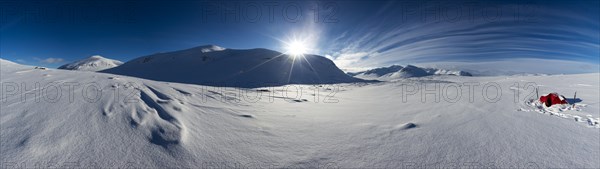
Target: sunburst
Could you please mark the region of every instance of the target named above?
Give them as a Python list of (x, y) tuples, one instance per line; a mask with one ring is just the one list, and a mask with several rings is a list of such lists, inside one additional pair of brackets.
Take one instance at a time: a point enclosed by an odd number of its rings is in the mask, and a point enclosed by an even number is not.
[(297, 40), (293, 40), (289, 42), (285, 42), (285, 46), (286, 54), (287, 54), (293, 57), (297, 57), (302, 56), (306, 53), (307, 53), (309, 49), (304, 41)]

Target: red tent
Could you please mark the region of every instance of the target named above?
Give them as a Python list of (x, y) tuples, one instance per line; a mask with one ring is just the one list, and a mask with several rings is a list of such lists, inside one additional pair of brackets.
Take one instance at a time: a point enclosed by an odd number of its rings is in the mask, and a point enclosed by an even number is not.
[(548, 107), (549, 107), (556, 104), (568, 104), (564, 96), (560, 95), (557, 93), (551, 93), (545, 96), (541, 96), (539, 101), (542, 103), (543, 103)]

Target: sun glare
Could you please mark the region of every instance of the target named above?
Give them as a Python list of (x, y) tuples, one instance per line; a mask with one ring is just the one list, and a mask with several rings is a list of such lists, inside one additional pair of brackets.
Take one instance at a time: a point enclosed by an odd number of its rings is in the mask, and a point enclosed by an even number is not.
[(286, 48), (287, 52), (286, 53), (294, 57), (301, 56), (307, 52), (308, 50), (306, 44), (301, 41), (294, 41), (286, 43)]

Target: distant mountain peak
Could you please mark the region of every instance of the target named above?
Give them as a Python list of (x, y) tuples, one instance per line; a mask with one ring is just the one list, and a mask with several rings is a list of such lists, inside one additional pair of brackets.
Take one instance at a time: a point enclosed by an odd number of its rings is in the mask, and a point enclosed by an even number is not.
[(359, 72), (352, 73), (348, 73), (349, 75), (354, 76), (360, 74), (370, 75), (377, 76), (383, 76), (383, 75), (391, 73), (396, 72), (402, 69), (403, 67), (399, 65), (390, 65), (392, 66), (385, 67), (381, 67), (368, 70)]
[(435, 75), (446, 75), (467, 76), (473, 76), (469, 73), (464, 71), (458, 71), (441, 69), (431, 68), (422, 68), (417, 66), (411, 65), (407, 65), (403, 67), (399, 65), (390, 65), (392, 66), (376, 68), (364, 71), (352, 73), (346, 73), (355, 77), (368, 80), (391, 80), (400, 78), (419, 77)]
[(94, 56), (90, 56), (89, 58), (94, 59), (105, 59), (105, 58), (99, 55), (92, 55)]
[(98, 71), (107, 69), (115, 67), (120, 65), (124, 63), (123, 62), (116, 60), (106, 58), (99, 55), (94, 55), (84, 59), (67, 64), (61, 66), (57, 69), (73, 70), (90, 71)]
[(405, 66), (405, 68), (419, 68), (416, 66), (412, 65), (408, 64), (410, 65)]

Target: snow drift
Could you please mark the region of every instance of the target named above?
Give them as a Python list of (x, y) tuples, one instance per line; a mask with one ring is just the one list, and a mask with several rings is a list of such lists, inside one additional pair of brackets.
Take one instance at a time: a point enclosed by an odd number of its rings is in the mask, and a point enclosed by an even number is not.
[[(258, 89), (211, 87), (191, 84), (169, 83), (104, 73), (47, 69), (37, 69), (0, 60), (0, 83), (9, 89), (2, 93), (0, 109), (0, 158), (4, 168), (401, 168), (405, 167), (416, 168), (599, 168), (600, 142), (598, 119), (599, 74), (548, 76), (506, 76), (490, 77), (432, 76), (428, 78), (410, 78), (374, 84), (304, 85), (269, 87)], [(562, 107), (540, 108), (525, 101), (532, 88), (522, 86), (530, 82), (540, 84), (540, 92), (551, 91), (571, 94), (575, 87), (581, 100), (574, 108)], [(459, 86), (468, 82), (485, 84), (491, 82), (502, 88), (497, 102), (486, 101), (481, 86), (472, 91), (465, 87), (460, 90), (447, 90), (440, 95), (407, 94), (401, 86), (413, 83), (423, 84), (430, 88), (435, 84)], [(461, 95), (458, 100), (434, 102), (434, 97)], [(54, 87), (36, 90), (37, 83), (44, 87), (50, 84), (62, 87), (62, 99)], [(235, 96), (241, 93), (249, 93), (250, 98), (261, 93), (263, 98), (249, 101), (247, 97)], [(515, 90), (523, 94), (517, 102), (513, 99)], [(299, 88), (304, 88), (301, 95), (288, 94)], [(333, 95), (334, 102), (323, 100)], [(477, 98), (470, 101), (471, 94)]]
[(101, 56), (97, 55), (95, 55), (88, 58), (60, 66), (58, 69), (74, 70), (87, 71), (99, 71), (119, 66), (119, 65), (123, 64), (123, 62), (116, 60), (105, 58)]
[(289, 84), (325, 84), (338, 83), (361, 82), (363, 80), (352, 77), (346, 74), (342, 71), (330, 60), (324, 57), (316, 55), (306, 55), (303, 57), (294, 57), (283, 54), (279, 52), (266, 49), (227, 49), (212, 45), (207, 45), (174, 52), (162, 53), (141, 57), (125, 63), (120, 66), (102, 72), (138, 77), (155, 80), (173, 82), (219, 86), (251, 87), (270, 86), (275, 86)]

